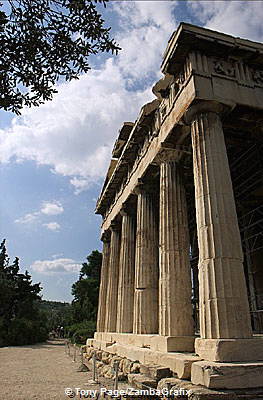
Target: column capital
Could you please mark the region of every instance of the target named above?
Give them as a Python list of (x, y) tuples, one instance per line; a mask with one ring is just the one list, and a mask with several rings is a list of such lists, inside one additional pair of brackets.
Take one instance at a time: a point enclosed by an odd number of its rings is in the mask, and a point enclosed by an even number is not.
[(174, 162), (178, 161), (178, 150), (174, 148), (163, 148), (156, 156), (154, 160), (155, 163), (159, 165), (165, 162)]
[[(180, 144), (175, 144), (167, 142), (162, 142), (158, 153), (155, 157), (153, 163), (159, 165), (166, 162), (178, 162), (182, 153), (192, 154), (191, 147)], [(186, 128), (189, 129), (189, 127)]]
[(152, 194), (156, 193), (156, 188), (154, 185), (144, 181), (142, 179), (138, 179), (138, 180), (137, 184), (133, 190), (133, 194), (137, 195), (142, 194), (148, 194), (146, 193)]
[(131, 206), (128, 205), (130, 204), (124, 203), (123, 202), (122, 207), (120, 211), (120, 215), (123, 216), (135, 216), (136, 214), (136, 210)]
[(228, 111), (232, 108), (234, 107), (234, 105), (230, 106), (230, 105), (223, 104), (216, 101), (201, 101), (189, 107), (187, 111), (184, 114), (184, 118), (183, 116), (184, 122), (188, 125), (190, 125), (196, 117), (197, 116), (203, 113), (212, 113), (221, 115)]
[(108, 242), (110, 242), (110, 238), (111, 234), (110, 230), (106, 230), (108, 231), (104, 231), (101, 236), (101, 241), (105, 243)]
[(119, 232), (121, 228), (121, 223), (118, 221), (112, 221), (110, 227), (111, 233), (112, 231)]

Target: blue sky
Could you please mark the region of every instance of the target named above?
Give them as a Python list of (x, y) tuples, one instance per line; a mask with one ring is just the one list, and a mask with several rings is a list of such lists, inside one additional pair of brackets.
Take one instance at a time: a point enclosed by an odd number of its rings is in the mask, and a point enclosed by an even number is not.
[(227, 33), (257, 41), (263, 41), (262, 21), (263, 13), (263, 1), (151, 1), (115, 1), (108, 4), (106, 11), (102, 9), (105, 20), (112, 28), (112, 34), (123, 49), (117, 57), (110, 55), (103, 55), (90, 59), (93, 69), (78, 80), (58, 85), (58, 93), (53, 100), (37, 108), (24, 109), (21, 118), (0, 110), (0, 173), (1, 189), (0, 212), (0, 238), (6, 238), (10, 257), (20, 256), (21, 270), (29, 269), (35, 283), (41, 281), (43, 288), (43, 298), (52, 300), (71, 301), (71, 285), (78, 277), (81, 264), (93, 249), (101, 250), (100, 235), (101, 217), (94, 215), (95, 203), (100, 191), (110, 158), (112, 146), (123, 121), (135, 121), (142, 105), (154, 98), (150, 88), (161, 77), (160, 70), (161, 59), (169, 37), (181, 21), (197, 24)]

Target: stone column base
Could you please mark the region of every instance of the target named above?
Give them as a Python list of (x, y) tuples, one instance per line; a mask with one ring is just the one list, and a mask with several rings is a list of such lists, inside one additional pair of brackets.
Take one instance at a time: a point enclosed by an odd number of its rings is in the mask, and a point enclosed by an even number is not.
[(194, 352), (194, 347), (195, 337), (193, 336), (156, 336), (158, 337), (152, 339), (151, 344), (151, 349), (158, 351), (167, 352)]
[(208, 388), (217, 389), (238, 389), (257, 388), (261, 388), (263, 384), (263, 362), (237, 363), (224, 363), (208, 361), (198, 361), (192, 364), (191, 375), (191, 382), (196, 385), (202, 385)]
[(155, 334), (140, 334), (126, 333), (96, 332), (94, 336), (95, 340), (100, 340), (108, 342), (115, 342), (121, 344), (131, 345), (139, 347), (148, 348), (154, 351), (169, 352), (194, 352), (194, 348), (195, 336), (162, 336)]
[[(256, 336), (250, 339), (205, 339), (197, 338), (195, 341), (195, 352), (202, 358), (206, 360), (213, 361), (227, 362), (244, 361), (263, 361), (263, 336)], [(262, 387), (263, 385), (263, 379), (262, 381)]]

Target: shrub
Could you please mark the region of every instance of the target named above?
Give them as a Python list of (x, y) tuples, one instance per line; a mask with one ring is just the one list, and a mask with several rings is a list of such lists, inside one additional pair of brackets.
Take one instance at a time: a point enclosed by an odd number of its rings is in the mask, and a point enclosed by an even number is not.
[(0, 347), (6, 346), (7, 341), (6, 328), (4, 323), (4, 319), (0, 317)]
[(8, 330), (7, 345), (23, 345), (46, 341), (47, 337), (47, 331), (40, 321), (33, 321), (23, 318), (15, 318), (10, 324)]
[(83, 322), (72, 325), (67, 328), (67, 335), (70, 339), (72, 343), (78, 343), (85, 344), (87, 338), (90, 338), (94, 336), (94, 332), (96, 331), (96, 323), (93, 321), (83, 321)]

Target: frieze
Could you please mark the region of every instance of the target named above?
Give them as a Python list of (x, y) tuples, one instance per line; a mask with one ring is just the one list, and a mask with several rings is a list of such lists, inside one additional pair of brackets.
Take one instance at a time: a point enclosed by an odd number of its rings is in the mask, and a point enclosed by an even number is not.
[(229, 62), (227, 62), (223, 60), (220, 60), (216, 59), (218, 60), (213, 60), (213, 64), (214, 68), (213, 69), (215, 73), (223, 75), (230, 77), (234, 77), (236, 76), (235, 67)]
[(217, 59), (211, 58), (210, 61), (213, 67), (213, 73), (219, 74), (224, 76), (228, 78), (233, 78), (251, 85), (251, 83), (255, 83), (263, 86), (263, 70), (257, 70), (253, 69), (241, 61), (236, 61), (238, 60), (233, 61), (229, 61), (222, 59)]
[(261, 70), (253, 70), (252, 75), (253, 80), (258, 84), (259, 84), (263, 85), (263, 71)]

